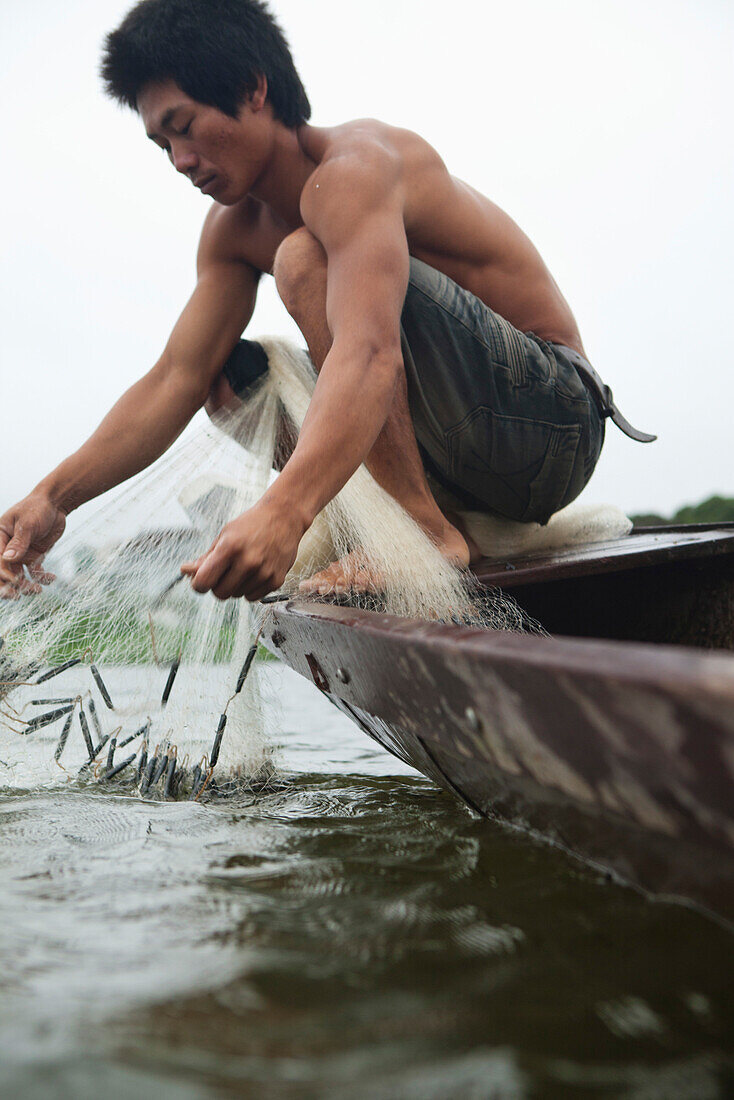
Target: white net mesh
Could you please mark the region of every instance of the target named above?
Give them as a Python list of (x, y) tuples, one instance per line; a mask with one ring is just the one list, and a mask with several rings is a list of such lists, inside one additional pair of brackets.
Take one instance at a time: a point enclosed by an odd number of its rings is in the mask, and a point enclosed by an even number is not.
[[(136, 784), (142, 792), (195, 797), (231, 782), (262, 782), (272, 773), (272, 761), (258, 691), (257, 635), (267, 608), (240, 600), (221, 601), (194, 593), (178, 571), (181, 563), (203, 554), (222, 527), (253, 504), (269, 485), (278, 446), (300, 429), (316, 379), (308, 356), (282, 341), (263, 340), (270, 367), (265, 376), (252, 385), (237, 409), (219, 413), (213, 423), (202, 416), (164, 457), (99, 506), (93, 516), (64, 539), (49, 564), (58, 578), (40, 594), (0, 604), (0, 724), (3, 728), (2, 761), (17, 787), (27, 773), (38, 784), (76, 776)], [(358, 556), (380, 580), (379, 589), (350, 597), (364, 606), (408, 617), (477, 623), (491, 629), (532, 629), (514, 603), (497, 593), (478, 599), (465, 574), (447, 563), (425, 534), (361, 467), (306, 534), (283, 590), (294, 593), (300, 580), (349, 553)]]

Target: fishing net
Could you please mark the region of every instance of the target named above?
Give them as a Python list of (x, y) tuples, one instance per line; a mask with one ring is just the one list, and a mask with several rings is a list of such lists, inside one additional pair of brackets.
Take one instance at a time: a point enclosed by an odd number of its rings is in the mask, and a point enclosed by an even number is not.
[(166, 456), (97, 509), (96, 513), (65, 538), (48, 564), (57, 579), (38, 594), (0, 603), (0, 722), (17, 737), (1, 741), (0, 755), (16, 786), (28, 775), (37, 783), (78, 775), (129, 782), (178, 794), (197, 792), (217, 763), (222, 776), (238, 775), (253, 782), (268, 776), (270, 753), (263, 735), (257, 664), (254, 660), (260, 611), (243, 600), (219, 602), (210, 594), (198, 597), (181, 577), (179, 565), (204, 553), (221, 527), (252, 504), (268, 485), (270, 469), (263, 457), (273, 440), (257, 440), (262, 456), (242, 449), (230, 436), (203, 418)]
[[(32, 774), (34, 784), (75, 777), (135, 785), (142, 793), (195, 798), (232, 784), (265, 782), (273, 771), (271, 741), (265, 734), (259, 683), (258, 637), (270, 606), (195, 594), (178, 567), (204, 553), (223, 526), (257, 501), (288, 454), (304, 418), (316, 379), (309, 356), (281, 340), (262, 340), (269, 368), (250, 385), (235, 409), (222, 409), (211, 421), (202, 415), (161, 460), (100, 503), (93, 515), (66, 537), (47, 564), (57, 579), (39, 593), (0, 603), (0, 728), (0, 763), (17, 786)], [(368, 567), (380, 583), (348, 597), (362, 606), (407, 617), (468, 623), (504, 630), (538, 629), (502, 594), (474, 591), (466, 574), (448, 563), (422, 530), (362, 467), (316, 520), (304, 538), (283, 592), (296, 594), (300, 581), (347, 554)]]

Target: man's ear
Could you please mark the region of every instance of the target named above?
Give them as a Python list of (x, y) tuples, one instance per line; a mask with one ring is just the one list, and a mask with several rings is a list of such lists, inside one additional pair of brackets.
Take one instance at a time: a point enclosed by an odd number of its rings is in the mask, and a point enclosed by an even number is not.
[(267, 98), (268, 85), (266, 75), (260, 74), (257, 80), (257, 85), (254, 91), (248, 98), (248, 103), (253, 112), (257, 113), (263, 109)]

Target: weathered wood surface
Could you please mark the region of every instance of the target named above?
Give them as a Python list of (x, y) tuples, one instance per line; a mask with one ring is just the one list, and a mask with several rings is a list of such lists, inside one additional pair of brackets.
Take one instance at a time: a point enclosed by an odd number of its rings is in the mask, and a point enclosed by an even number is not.
[[(263, 635), (272, 649), (322, 690), (372, 736), (483, 814), (540, 835), (648, 889), (690, 897), (734, 919), (734, 656), (689, 648), (573, 638), (537, 638), (442, 624), (420, 623), (328, 604), (295, 601), (275, 609)], [(650, 585), (658, 569), (685, 564), (671, 557), (645, 566)], [(699, 547), (690, 560), (707, 560), (701, 539), (684, 544)], [(724, 539), (708, 538), (708, 547), (733, 544), (728, 530)], [(585, 575), (587, 579), (621, 572), (613, 568)], [(522, 586), (513, 592), (525, 607)], [(557, 583), (582, 580), (563, 575)]]

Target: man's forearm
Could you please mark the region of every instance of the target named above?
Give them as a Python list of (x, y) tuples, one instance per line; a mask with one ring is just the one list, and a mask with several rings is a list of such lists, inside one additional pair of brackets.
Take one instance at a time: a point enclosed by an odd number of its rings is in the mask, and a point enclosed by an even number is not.
[(335, 343), (325, 360), (293, 454), (265, 497), (296, 513), (306, 529), (320, 511), (339, 491), (369, 454), (389, 414), (402, 360), (399, 346), (368, 354), (351, 350), (346, 354)]
[(67, 514), (89, 500), (131, 477), (151, 464), (172, 444), (206, 399), (206, 394), (198, 383), (158, 364), (121, 397), (88, 440), (39, 484), (36, 491), (46, 496)]

